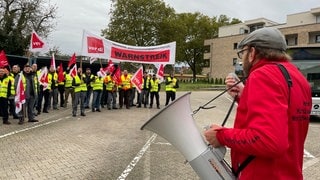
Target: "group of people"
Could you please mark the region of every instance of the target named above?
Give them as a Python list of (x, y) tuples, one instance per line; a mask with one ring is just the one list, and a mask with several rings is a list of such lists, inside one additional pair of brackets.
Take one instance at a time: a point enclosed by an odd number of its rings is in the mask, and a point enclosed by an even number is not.
[[(80, 109), (80, 116), (86, 116), (85, 109), (91, 108), (92, 112), (101, 112), (101, 108), (106, 107), (108, 110), (125, 108), (130, 109), (133, 105), (138, 108), (145, 107), (153, 108), (153, 105), (160, 110), (160, 98), (159, 94), (161, 81), (155, 74), (151, 75), (144, 71), (141, 90), (139, 93), (131, 82), (132, 75), (125, 69), (122, 73), (118, 82), (112, 73), (107, 71), (105, 74), (100, 71), (95, 75), (92, 73), (90, 68), (86, 68), (84, 73), (82, 68), (78, 68), (76, 74), (71, 74), (69, 67), (63, 73), (63, 78), (60, 77), (59, 72), (60, 65), (56, 68), (51, 65), (48, 71), (45, 66), (38, 70), (37, 64), (30, 65), (26, 64), (23, 69), (21, 74), (19, 65), (14, 65), (10, 71), (6, 68), (0, 68), (0, 103), (4, 104), (0, 106), (3, 124), (11, 124), (9, 121), (9, 115), (12, 115), (14, 119), (19, 119), (19, 124), (23, 124), (26, 116), (29, 122), (39, 122), (35, 117), (43, 113), (49, 113), (49, 110), (58, 110), (59, 106), (65, 109), (70, 104), (69, 99), (71, 99), (72, 112), (72, 116), (76, 118), (78, 109)], [(168, 105), (170, 101), (174, 101), (176, 96), (176, 88), (179, 86), (173, 72), (165, 80), (166, 101), (165, 105)], [(15, 113), (15, 102), (14, 98), (16, 94), (18, 80), (22, 75), (22, 82), (24, 87), (26, 102), (23, 106), (23, 110), (19, 113)], [(48, 74), (42, 75), (46, 68)]]

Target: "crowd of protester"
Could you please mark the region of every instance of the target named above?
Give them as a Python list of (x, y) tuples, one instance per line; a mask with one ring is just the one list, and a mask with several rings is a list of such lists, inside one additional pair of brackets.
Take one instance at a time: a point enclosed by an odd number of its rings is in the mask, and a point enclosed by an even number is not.
[[(137, 108), (151, 108), (155, 107), (160, 109), (160, 101), (159, 92), (161, 88), (161, 81), (155, 74), (151, 75), (144, 71), (140, 92), (139, 93), (131, 82), (132, 74), (125, 70), (121, 71), (120, 80), (116, 80), (114, 74), (108, 71), (104, 72), (99, 71), (94, 75), (89, 67), (83, 72), (82, 68), (77, 68), (75, 74), (71, 73), (71, 69), (67, 68), (61, 75), (60, 66), (56, 68), (51, 65), (48, 71), (46, 66), (38, 69), (37, 64), (27, 65), (21, 68), (16, 64), (9, 70), (0, 66), (0, 112), (3, 119), (3, 124), (11, 124), (8, 118), (19, 119), (18, 125), (27, 122), (36, 122), (40, 121), (35, 117), (43, 113), (49, 113), (64, 108), (71, 107), (71, 113), (73, 117), (79, 116), (86, 116), (85, 109), (91, 109), (92, 112), (101, 112), (103, 107), (109, 110), (122, 109), (124, 108), (129, 109), (134, 106)], [(175, 100), (175, 93), (178, 86), (177, 80), (172, 74), (165, 79), (166, 105), (171, 101)], [(25, 101), (22, 106), (21, 111), (16, 112), (18, 104), (16, 96), (18, 95), (19, 80), (21, 80), (23, 87)]]

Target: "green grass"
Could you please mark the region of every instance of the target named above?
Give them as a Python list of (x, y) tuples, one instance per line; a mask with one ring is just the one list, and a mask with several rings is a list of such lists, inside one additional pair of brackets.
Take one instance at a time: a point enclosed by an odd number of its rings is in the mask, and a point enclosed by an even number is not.
[[(179, 89), (178, 87), (177, 91), (195, 91), (212, 90), (217, 90), (222, 89), (222, 91), (225, 87), (225, 85), (221, 85), (205, 83), (179, 83)], [(165, 84), (162, 84), (161, 87), (161, 91), (165, 91)]]

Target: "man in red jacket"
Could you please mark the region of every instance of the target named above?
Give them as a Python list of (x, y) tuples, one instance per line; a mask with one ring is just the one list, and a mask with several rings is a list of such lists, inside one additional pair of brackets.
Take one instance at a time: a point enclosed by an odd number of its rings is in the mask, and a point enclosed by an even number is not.
[[(204, 132), (205, 137), (210, 144), (215, 147), (224, 146), (231, 148), (232, 169), (239, 179), (282, 179), (284, 180), (295, 179), (303, 180), (303, 174), (302, 172), (304, 145), (307, 133), (312, 102), (311, 97), (311, 90), (309, 85), (305, 78), (301, 73), (290, 61), (291, 58), (285, 53), (286, 47), (286, 42), (280, 31), (274, 28), (263, 28), (253, 32), (243, 39), (238, 45), (239, 52), (238, 53), (239, 58), (243, 60), (243, 65), (244, 73), (247, 78), (244, 86), (242, 83), (231, 88), (228, 92), (231, 96), (235, 97), (238, 103), (237, 112), (234, 123), (234, 128), (226, 128), (215, 125), (211, 125), (210, 129)], [(227, 89), (236, 83), (236, 79), (229, 76), (226, 79)], [(279, 63), (282, 65), (284, 70), (281, 70)]]

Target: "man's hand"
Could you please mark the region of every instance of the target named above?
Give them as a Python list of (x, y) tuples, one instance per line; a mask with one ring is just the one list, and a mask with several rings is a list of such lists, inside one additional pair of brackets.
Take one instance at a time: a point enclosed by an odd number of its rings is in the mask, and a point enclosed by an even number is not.
[(213, 124), (214, 125), (211, 125), (209, 129), (204, 132), (204, 135), (206, 139), (209, 143), (210, 144), (214, 147), (216, 148), (221, 146), (221, 145), (216, 136), (218, 130), (219, 128), (220, 130), (221, 126)]
[[(239, 99), (241, 95), (244, 87), (244, 85), (242, 82), (238, 84), (229, 90), (228, 90), (228, 94), (233, 97), (237, 96)], [(229, 74), (226, 78), (225, 82), (227, 90), (231, 87), (240, 80), (236, 78), (232, 75)]]

